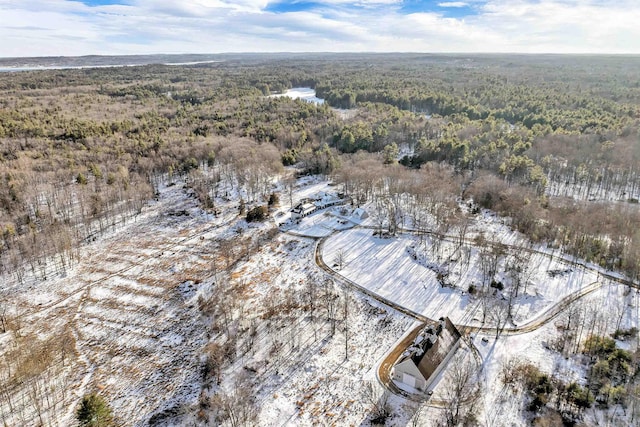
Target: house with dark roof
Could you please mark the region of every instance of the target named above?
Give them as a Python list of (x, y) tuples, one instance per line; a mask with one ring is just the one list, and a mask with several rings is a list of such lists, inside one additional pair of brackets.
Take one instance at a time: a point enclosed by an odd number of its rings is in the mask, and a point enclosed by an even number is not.
[(416, 336), (413, 343), (399, 358), (392, 370), (392, 377), (395, 382), (420, 391), (427, 391), (430, 386), (438, 375), (444, 368), (459, 347), (461, 335), (449, 318), (441, 318), (437, 323), (428, 325)]

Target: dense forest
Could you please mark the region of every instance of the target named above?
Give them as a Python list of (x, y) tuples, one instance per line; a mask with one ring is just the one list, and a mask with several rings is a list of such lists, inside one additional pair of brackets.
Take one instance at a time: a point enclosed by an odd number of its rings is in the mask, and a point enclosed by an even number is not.
[[(640, 57), (622, 56), (361, 54), (209, 55), (206, 63), (175, 66), (154, 64), (126, 67), (0, 72), (0, 278), (0, 337), (16, 336), (1, 360), (0, 383), (4, 423), (39, 421), (41, 425), (55, 425), (78, 399), (70, 391), (90, 377), (118, 404), (117, 420), (131, 416), (155, 426), (184, 414), (153, 402), (167, 396), (146, 396), (143, 410), (117, 387), (99, 382), (98, 370), (111, 381), (121, 369), (154, 362), (149, 354), (167, 333), (186, 328), (184, 353), (153, 366), (159, 374), (185, 373), (198, 401), (175, 404), (204, 424), (253, 425), (259, 405), (255, 396), (276, 396), (269, 387), (283, 366), (302, 366), (304, 335), (321, 347), (343, 335), (345, 363), (355, 351), (362, 369), (373, 351), (348, 346), (353, 318), (392, 343), (403, 321), (300, 266), (314, 245), (296, 240), (277, 245), (277, 227), (248, 223), (268, 217), (276, 204), (288, 211), (302, 182), (322, 175), (354, 207), (368, 205), (374, 235), (389, 237), (408, 229), (436, 260), (447, 263), (454, 258), (468, 269), (474, 248), (480, 270), (478, 283), (451, 283), (439, 272), (439, 286), (454, 288), (477, 299), (481, 317), (495, 327), (495, 341), (514, 316), (515, 299), (526, 292), (531, 269), (525, 260), (540, 246), (551, 259), (559, 253), (572, 268), (587, 263), (630, 287), (640, 276), (640, 74)], [(538, 367), (516, 361), (504, 366), (503, 390), (524, 390), (530, 419), (550, 407), (572, 421), (580, 420), (586, 408), (622, 405), (637, 419), (637, 351), (619, 349), (606, 334), (611, 322), (595, 304), (584, 303), (564, 312), (559, 337), (547, 346), (566, 357), (578, 356), (587, 361), (588, 377), (584, 386), (542, 372)], [(190, 223), (177, 231), (149, 221), (176, 241), (154, 247), (141, 236), (123, 236), (142, 246), (131, 256), (168, 278), (147, 277), (141, 263), (122, 266), (114, 254), (115, 271), (89, 272), (86, 284), (69, 284), (69, 295), (34, 297), (35, 311), (12, 306), (16, 294), (45, 288), (79, 264), (89, 246), (145, 216), (145, 208), (156, 203), (167, 208), (155, 219), (169, 224), (190, 214), (169, 205), (176, 200), (204, 211), (202, 229)], [(162, 303), (144, 304), (134, 314), (145, 327), (133, 328), (130, 320), (104, 322), (103, 314), (119, 320), (119, 307), (99, 305), (115, 299), (90, 290), (121, 274), (116, 296), (130, 283), (151, 300), (162, 283)], [(508, 248), (489, 233), (467, 234), (472, 222), (490, 212), (497, 213), (497, 220), (528, 237), (527, 244)], [(112, 419), (101, 396), (90, 394), (82, 399), (77, 415), (97, 410)], [(312, 88), (324, 103), (272, 96), (292, 88)], [(360, 400), (378, 416), (391, 416), (372, 391)], [(638, 330), (620, 327), (627, 300), (622, 299), (613, 338), (632, 337)], [(264, 365), (235, 366), (247, 353), (259, 360), (255, 349), (268, 349)], [(118, 340), (133, 333), (152, 343), (141, 349)], [(468, 407), (441, 425), (457, 425), (474, 412)], [(116, 331), (94, 339), (97, 320), (107, 323)], [(252, 270), (242, 263), (262, 253), (263, 268)], [(211, 288), (191, 301), (184, 296), (203, 283)], [(180, 271), (175, 265), (196, 253), (199, 261)], [(282, 266), (265, 266), (270, 257), (294, 265), (276, 274)], [(339, 270), (350, 254), (340, 249), (335, 260)], [(40, 324), (51, 326), (45, 340), (38, 336)], [(192, 239), (188, 255), (175, 248)], [(301, 415), (310, 398), (295, 402)], [(224, 394), (224, 381), (240, 381)], [(470, 402), (472, 397), (458, 397), (448, 403)], [(34, 331), (20, 323), (35, 318)], [(167, 199), (173, 190), (186, 198)], [(255, 291), (263, 283), (269, 292)]]
[[(530, 236), (607, 267), (621, 269), (635, 279), (639, 273), (640, 238), (637, 234), (640, 150), (638, 123), (640, 116), (640, 78), (635, 72), (640, 58), (617, 56), (454, 56), (452, 55), (300, 55), (293, 57), (253, 55), (212, 63), (181, 67), (157, 65), (134, 67), (19, 72), (0, 74), (0, 162), (2, 185), (0, 189), (0, 273), (21, 276), (26, 268), (46, 278), (47, 268), (63, 269), (73, 262), (82, 243), (116, 223), (133, 218), (145, 202), (153, 197), (158, 176), (194, 174), (217, 163), (241, 172), (259, 195), (260, 173), (253, 168), (256, 162), (269, 171), (297, 163), (307, 172), (345, 177), (345, 168), (357, 171), (366, 154), (352, 160), (353, 152), (373, 153), (379, 167), (362, 170), (368, 183), (432, 163), (448, 164), (461, 183), (457, 195), (512, 218), (514, 227)], [(321, 105), (268, 95), (293, 87), (311, 87), (327, 102)], [(194, 180), (199, 198), (212, 210), (214, 186), (211, 178)], [(351, 112), (342, 120), (344, 108)]]

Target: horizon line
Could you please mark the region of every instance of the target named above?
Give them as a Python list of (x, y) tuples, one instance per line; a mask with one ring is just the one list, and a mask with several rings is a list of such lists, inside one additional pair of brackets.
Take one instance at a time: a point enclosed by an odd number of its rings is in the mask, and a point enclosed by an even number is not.
[(460, 55), (471, 56), (494, 55), (504, 55), (543, 56), (541, 55), (556, 56), (640, 56), (640, 52), (636, 53), (624, 52), (524, 52), (513, 51), (511, 52), (489, 51), (478, 52), (450, 51), (403, 51), (399, 52), (395, 51), (232, 51), (228, 52), (206, 53), (185, 52), (179, 53), (169, 53), (165, 52), (155, 53), (97, 54), (71, 55), (56, 55), (18, 56), (0, 56), (0, 60), (19, 59), (61, 58), (120, 57), (185, 56), (183, 55), (204, 56), (239, 55), (346, 55), (354, 54), (371, 55), (409, 55), (413, 54), (432, 55)]

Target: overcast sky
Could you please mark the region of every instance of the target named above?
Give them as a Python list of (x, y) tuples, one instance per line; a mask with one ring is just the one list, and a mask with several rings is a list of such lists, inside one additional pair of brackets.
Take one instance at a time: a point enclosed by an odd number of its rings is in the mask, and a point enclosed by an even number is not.
[(458, 1), (378, 0), (311, 0), (307, 1), (227, 0), (0, 0), (0, 57), (109, 54), (260, 52), (366, 51), (379, 52), (512, 52), (535, 53), (640, 53), (640, 0), (474, 0)]

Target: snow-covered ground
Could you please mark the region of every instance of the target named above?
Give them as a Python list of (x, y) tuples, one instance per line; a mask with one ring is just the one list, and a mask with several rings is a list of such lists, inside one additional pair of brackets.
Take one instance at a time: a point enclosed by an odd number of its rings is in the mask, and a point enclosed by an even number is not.
[[(433, 319), (448, 315), (457, 325), (480, 325), (481, 305), (478, 297), (467, 292), (469, 284), (479, 288), (482, 282), (480, 249), (472, 244), (472, 239), (481, 233), (492, 242), (504, 244), (502, 260), (498, 264), (496, 279), (510, 285), (510, 276), (505, 272), (506, 260), (519, 251), (526, 261), (521, 267), (525, 287), (514, 300), (513, 322), (506, 324), (510, 328), (545, 320), (528, 333), (502, 335), (496, 341), (494, 332), (473, 334), (471, 338), (480, 355), (483, 392), (480, 418), (485, 425), (506, 426), (525, 426), (530, 424), (522, 395), (512, 395), (501, 385), (500, 376), (504, 365), (513, 358), (532, 363), (548, 374), (552, 374), (566, 383), (585, 384), (584, 363), (579, 355), (580, 341), (571, 344), (574, 348), (569, 357), (559, 349), (563, 340), (562, 325), (568, 323), (567, 317), (583, 316), (581, 321), (591, 325), (590, 334), (607, 335), (618, 329), (628, 329), (640, 325), (640, 293), (603, 276), (605, 271), (598, 266), (587, 264), (542, 246), (527, 245), (522, 236), (508, 228), (504, 220), (484, 211), (471, 225), (465, 245), (469, 247), (469, 263), (463, 266), (453, 238), (440, 240), (437, 253), (431, 247), (434, 237), (405, 232), (396, 237), (378, 237), (372, 228), (356, 228), (333, 233), (321, 247), (324, 261), (339, 274), (392, 302)], [(439, 407), (427, 407), (420, 410), (414, 418), (416, 425), (435, 425), (430, 421), (442, 416)], [(447, 281), (455, 287), (442, 287), (438, 279), (438, 272), (447, 272)], [(585, 418), (597, 425), (602, 414), (597, 410)], [(591, 291), (584, 297), (568, 304), (569, 299), (587, 289)], [(618, 347), (636, 350), (629, 343), (618, 341)], [(577, 340), (586, 338), (587, 332), (581, 333)], [(437, 384), (436, 393), (447, 384)], [(546, 320), (550, 313), (556, 313), (553, 318)], [(491, 325), (491, 319), (487, 319), (486, 325)], [(621, 415), (618, 422), (625, 422)], [(499, 296), (504, 294), (494, 291)]]
[[(335, 336), (330, 337), (328, 325), (317, 326), (317, 331), (308, 323), (302, 323), (294, 329), (294, 348), (289, 351), (290, 331), (284, 330), (284, 355), (279, 352), (269, 354), (266, 348), (256, 349), (256, 353), (246, 357), (243, 362), (247, 366), (267, 366), (258, 370), (258, 375), (271, 375), (261, 388), (258, 397), (260, 405), (257, 425), (267, 426), (346, 425), (358, 425), (367, 414), (367, 409), (362, 405), (360, 391), (365, 382), (374, 382), (377, 363), (411, 323), (410, 319), (388, 310), (376, 302), (357, 297), (349, 302), (350, 309), (348, 321), (348, 359), (345, 360), (344, 322), (339, 322)], [(294, 236), (281, 235), (276, 246), (264, 249), (242, 267), (248, 274), (245, 278), (256, 283), (255, 292), (265, 295), (271, 292), (282, 292), (288, 288), (303, 288), (308, 274), (314, 273), (313, 258), (314, 245), (311, 240)], [(259, 272), (272, 271), (268, 281), (258, 279)], [(278, 367), (274, 373), (269, 367), (273, 364)]]
[[(187, 198), (181, 185), (162, 188), (160, 201), (151, 203), (137, 219), (102, 239), (82, 248), (82, 259), (62, 277), (54, 277), (42, 282), (27, 281), (28, 285), (11, 287), (2, 297), (10, 303), (10, 313), (21, 320), (20, 336), (30, 339), (41, 339), (71, 331), (78, 359), (70, 359), (60, 375), (68, 375), (71, 386), (49, 410), (44, 409), (43, 418), (54, 417), (59, 425), (71, 425), (78, 399), (86, 393), (98, 390), (107, 397), (118, 419), (129, 425), (144, 425), (153, 413), (180, 402), (196, 399), (199, 391), (200, 350), (206, 341), (206, 326), (201, 323), (195, 299), (199, 287), (191, 280), (209, 267), (210, 255), (207, 246), (222, 224), (234, 216), (215, 217), (201, 211), (194, 199)], [(16, 411), (4, 420), (10, 425), (29, 425), (35, 413), (26, 409), (23, 414)], [(166, 213), (183, 209), (188, 215), (176, 216)], [(3, 403), (3, 416), (7, 408)]]
[[(105, 396), (123, 425), (213, 425), (213, 415), (200, 411), (203, 396), (234, 392), (242, 384), (250, 384), (255, 400), (255, 426), (368, 425), (370, 405), (364, 397), (369, 383), (381, 394), (376, 375), (380, 362), (414, 324), (410, 318), (352, 290), (330, 286), (330, 276), (316, 267), (314, 257), (316, 239), (326, 237), (322, 254), (326, 264), (345, 277), (396, 304), (432, 318), (448, 316), (458, 325), (479, 325), (481, 317), (478, 297), (467, 292), (471, 284), (482, 286), (480, 252), (472, 240), (482, 233), (489, 241), (522, 246), (522, 236), (509, 230), (504, 220), (483, 211), (470, 226), (466, 245), (470, 262), (464, 263), (453, 239), (444, 239), (435, 250), (433, 237), (407, 232), (388, 238), (374, 236), (374, 221), (348, 205), (322, 209), (296, 223), (288, 221), (290, 206), (321, 192), (336, 192), (336, 188), (317, 176), (299, 179), (290, 198), (280, 183), (280, 207), (273, 212), (273, 221), (252, 225), (237, 217), (237, 200), (218, 203), (219, 217), (201, 210), (181, 183), (161, 187), (159, 200), (151, 202), (135, 220), (82, 248), (80, 262), (63, 276), (4, 288), (2, 299), (9, 302), (9, 314), (21, 318), (19, 330), (0, 334), (0, 357), (6, 361), (12, 349), (26, 338), (36, 340), (67, 333), (73, 343), (74, 355), (56, 364), (48, 387), (56, 387), (53, 406), (44, 407), (42, 417), (69, 426), (79, 397), (94, 390)], [(596, 270), (577, 265), (570, 259), (541, 247), (527, 253), (524, 272), (526, 287), (514, 300), (514, 323), (521, 325), (537, 318), (564, 298), (598, 281), (604, 285), (568, 307), (589, 319), (595, 333), (606, 334), (617, 328), (638, 327), (640, 314), (640, 296), (636, 291), (602, 278)], [(479, 420), (486, 425), (525, 426), (528, 422), (522, 414), (522, 399), (507, 396), (499, 381), (501, 367), (512, 355), (520, 355), (549, 373), (554, 372), (567, 381), (584, 382), (584, 371), (577, 358), (555, 350), (567, 314), (563, 312), (533, 331), (494, 339), (494, 333), (477, 334), (472, 340), (479, 353), (485, 392)], [(220, 290), (229, 285), (241, 291), (231, 314), (233, 331), (256, 330), (239, 336), (233, 360), (223, 366), (220, 384), (203, 384), (204, 349), (224, 334), (210, 326), (215, 319), (202, 315), (200, 303)], [(415, 415), (417, 425), (431, 426), (440, 414), (438, 406), (416, 413), (418, 405), (397, 396), (390, 397), (393, 415), (386, 425), (406, 426)], [(9, 411), (7, 403), (0, 401), (3, 422), (8, 425), (31, 425), (38, 417), (34, 408)], [(284, 233), (276, 233), (229, 265), (228, 253), (237, 251), (244, 241), (256, 241), (269, 233), (275, 222)], [(510, 286), (504, 260), (499, 262), (497, 278)], [(450, 286), (442, 287), (438, 273), (445, 271)], [(335, 334), (331, 334), (331, 317), (336, 319)], [(338, 301), (331, 315), (328, 301)], [(312, 300), (318, 308), (310, 310)]]
[[(335, 259), (340, 250), (344, 253), (344, 264), (339, 273), (372, 291), (404, 307), (433, 319), (448, 315), (454, 323), (472, 324), (480, 315), (474, 312), (479, 309), (467, 292), (470, 285), (480, 286), (481, 281), (480, 264), (476, 249), (472, 250), (469, 266), (456, 275), (454, 283), (456, 287), (444, 287), (438, 282), (436, 268), (428, 268), (426, 263), (414, 259), (411, 249), (419, 245), (417, 236), (407, 234), (394, 238), (381, 238), (374, 236), (371, 229), (358, 228), (337, 233), (329, 238), (324, 245), (323, 258), (328, 265), (336, 267)], [(527, 322), (561, 299), (598, 280), (598, 276), (595, 272), (569, 266), (563, 261), (540, 254), (528, 255), (530, 274), (526, 290), (515, 301), (514, 320), (519, 323)], [(550, 276), (553, 271), (562, 271), (561, 275)], [(448, 267), (455, 273), (459, 267)], [(435, 259), (432, 264), (438, 264)]]
[[(125, 425), (158, 425), (207, 424), (197, 417), (198, 404), (202, 389), (203, 348), (216, 337), (210, 331), (207, 318), (198, 311), (199, 297), (209, 295), (216, 278), (215, 265), (224, 266), (224, 260), (217, 257), (219, 241), (248, 237), (269, 227), (269, 222), (262, 225), (249, 225), (237, 217), (237, 205), (218, 206), (223, 213), (217, 217), (202, 211), (180, 183), (160, 189), (160, 201), (150, 203), (135, 221), (82, 248), (83, 258), (62, 277), (51, 277), (45, 282), (26, 281), (25, 285), (11, 287), (4, 297), (11, 302), (11, 312), (22, 316), (20, 336), (43, 338), (69, 328), (77, 351), (55, 375), (64, 376), (66, 381), (55, 394), (60, 400), (52, 407), (45, 407), (41, 414), (45, 421), (71, 426), (78, 399), (86, 393), (97, 391), (106, 398), (118, 420)], [(360, 391), (365, 383), (374, 382), (377, 363), (413, 321), (372, 301), (350, 294), (348, 323), (338, 320), (334, 336), (330, 335), (327, 320), (317, 321), (314, 327), (303, 312), (290, 324), (281, 324), (268, 334), (259, 325), (253, 348), (224, 369), (222, 390), (233, 390), (236, 379), (247, 371), (245, 365), (255, 370), (257, 425), (315, 425), (322, 419), (328, 424), (343, 423), (355, 425), (367, 417), (368, 407), (361, 403)], [(247, 299), (243, 310), (260, 323), (267, 299), (278, 299), (294, 290), (299, 292), (310, 274), (319, 274), (313, 262), (313, 240), (306, 238), (282, 234), (232, 268), (230, 280), (246, 285)], [(28, 425), (38, 417), (34, 408), (11, 412), (4, 401), (2, 405), (2, 420), (9, 425)], [(311, 178), (299, 181), (293, 200), (298, 200), (329, 188), (327, 183)], [(13, 333), (5, 333), (0, 338), (6, 344), (15, 342)], [(326, 318), (326, 313), (316, 313), (317, 318)], [(345, 331), (349, 341), (345, 351)], [(187, 215), (169, 214), (184, 211)]]
[(300, 99), (308, 102), (312, 102), (316, 104), (324, 104), (324, 99), (316, 97), (316, 93), (313, 88), (305, 87), (299, 87), (295, 88), (288, 89), (285, 93), (281, 94), (273, 94), (269, 96), (274, 97), (288, 97), (294, 99)]

